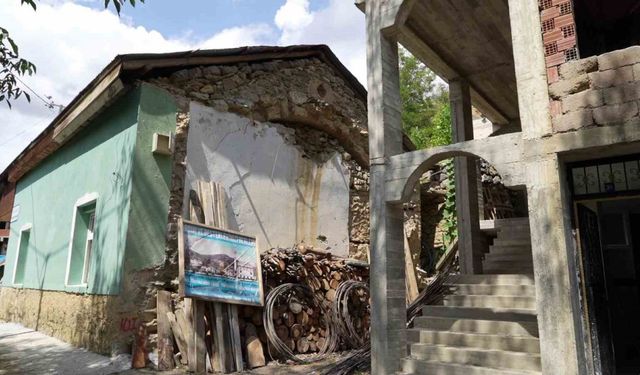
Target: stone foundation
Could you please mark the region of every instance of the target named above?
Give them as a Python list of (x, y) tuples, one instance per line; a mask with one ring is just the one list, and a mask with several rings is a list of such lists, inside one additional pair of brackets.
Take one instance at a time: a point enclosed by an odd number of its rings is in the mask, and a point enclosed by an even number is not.
[(19, 289), (4, 287), (0, 290), (0, 320), (16, 322), (22, 324), (27, 327), (44, 333), (76, 346), (86, 348), (91, 351), (106, 354), (124, 352), (130, 352), (129, 343), (137, 322), (140, 318), (122, 310), (123, 303), (118, 296), (88, 295), (77, 294), (55, 291), (45, 291), (30, 289)]

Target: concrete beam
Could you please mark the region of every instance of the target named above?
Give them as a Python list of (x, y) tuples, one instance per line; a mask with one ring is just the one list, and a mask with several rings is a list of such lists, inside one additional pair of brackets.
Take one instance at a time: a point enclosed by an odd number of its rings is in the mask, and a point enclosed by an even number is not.
[(387, 166), (386, 179), (388, 184), (386, 198), (388, 202), (405, 202), (409, 200), (412, 192), (420, 178), (428, 169), (440, 161), (457, 156), (474, 156), (483, 158), (493, 165), (501, 175), (505, 185), (510, 186), (524, 185), (525, 181), (522, 166), (517, 163), (521, 160), (523, 153), (523, 143), (520, 133), (511, 133), (499, 136), (460, 142), (449, 145), (419, 150), (389, 157)]
[[(462, 78), (462, 76), (453, 65), (446, 61), (423, 40), (416, 35), (411, 29), (405, 26), (402, 26), (398, 28), (397, 38), (399, 42), (410, 52), (419, 59), (437, 75), (447, 82)], [(493, 123), (500, 126), (509, 124), (510, 120), (487, 98), (482, 95), (477, 89), (471, 87), (471, 97), (473, 105)]]
[(400, 369), (400, 360), (407, 355), (406, 328), (405, 265), (403, 218), (402, 204), (397, 203), (388, 203), (385, 198), (388, 190), (385, 181), (387, 157), (403, 153), (403, 135), (401, 117), (401, 103), (399, 87), (399, 74), (398, 45), (392, 34), (383, 33), (384, 26), (389, 22), (389, 10), (386, 5), (402, 3), (398, 1), (388, 1), (384, 7), (381, 1), (366, 1), (367, 45), (368, 87), (368, 116), (370, 155), (370, 177), (371, 233), (370, 237), (371, 261), (371, 273), (377, 276), (371, 279), (372, 317), (371, 334), (371, 373), (375, 375), (385, 375), (394, 373)]

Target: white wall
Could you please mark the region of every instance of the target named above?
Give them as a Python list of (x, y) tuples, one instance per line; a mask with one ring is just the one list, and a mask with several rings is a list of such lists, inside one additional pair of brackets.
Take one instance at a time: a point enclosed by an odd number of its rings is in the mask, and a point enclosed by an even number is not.
[[(289, 247), (301, 241), (319, 246), (330, 246), (334, 254), (348, 256), (349, 170), (341, 163), (341, 154), (337, 153), (323, 165), (303, 157), (301, 151), (291, 143), (294, 131), (279, 124), (259, 123), (231, 113), (220, 112), (193, 102), (190, 109), (190, 121), (187, 148), (187, 169), (185, 185), (185, 204), (190, 190), (197, 179), (218, 182), (225, 187), (233, 214), (229, 218), (232, 228), (257, 237), (262, 251), (278, 246)], [(326, 236), (328, 242), (324, 243), (317, 240), (318, 235)]]

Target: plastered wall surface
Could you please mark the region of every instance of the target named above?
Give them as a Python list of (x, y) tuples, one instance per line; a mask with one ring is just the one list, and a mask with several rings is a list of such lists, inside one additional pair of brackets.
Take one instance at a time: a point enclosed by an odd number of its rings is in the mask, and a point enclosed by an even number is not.
[[(300, 148), (295, 145), (294, 130), (277, 124), (257, 122), (231, 113), (219, 112), (211, 108), (193, 102), (190, 107), (190, 126), (187, 144), (187, 166), (186, 187), (191, 188), (197, 179), (219, 182), (225, 187), (229, 202), (228, 213), (232, 228), (257, 237), (262, 250), (279, 246), (287, 247), (302, 241), (319, 246), (330, 246), (334, 254), (348, 256), (349, 246), (349, 170), (342, 162), (342, 156), (337, 152), (321, 160), (313, 160), (305, 156)], [(184, 196), (188, 196), (187, 188)]]

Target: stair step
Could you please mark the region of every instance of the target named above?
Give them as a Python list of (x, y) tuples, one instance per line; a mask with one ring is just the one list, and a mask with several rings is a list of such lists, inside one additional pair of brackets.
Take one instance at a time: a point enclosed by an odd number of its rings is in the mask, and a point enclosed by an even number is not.
[(464, 319), (453, 317), (445, 317), (421, 316), (414, 319), (414, 328), (418, 329), (442, 331), (461, 333), (486, 334), (531, 337), (539, 337), (537, 321), (501, 321), (477, 319)]
[(497, 234), (497, 238), (506, 240), (511, 239), (525, 239), (530, 240), (531, 237), (529, 228), (523, 228), (522, 229), (510, 228), (501, 229)]
[(509, 370), (485, 368), (474, 366), (453, 364), (440, 362), (420, 360), (413, 358), (407, 358), (402, 361), (403, 374), (404, 373), (423, 375), (540, 375), (541, 372), (526, 371), (520, 370)]
[(515, 261), (528, 262), (532, 262), (532, 252), (523, 252), (501, 253), (495, 253), (491, 252), (485, 255), (484, 261)]
[(504, 274), (496, 275), (474, 274), (462, 274), (458, 275), (453, 275), (448, 278), (447, 283), (454, 284), (477, 284), (500, 285), (534, 285), (534, 280), (532, 275), (528, 274)]
[(516, 270), (521, 269), (533, 269), (533, 265), (532, 261), (524, 260), (483, 260), (483, 270), (486, 271), (487, 269), (500, 270), (504, 270), (503, 274), (514, 273), (530, 273), (528, 272), (520, 272)]
[(431, 305), (433, 306), (425, 306), (421, 309), (424, 317), (445, 317), (465, 319), (475, 319), (501, 321), (536, 321), (536, 310), (530, 309), (489, 308), (440, 306)]
[(541, 365), (540, 356), (536, 354), (497, 350), (488, 350), (435, 345), (430, 345), (418, 343), (410, 345), (410, 354), (412, 358), (442, 362), (484, 367), (506, 369), (513, 369), (531, 371), (541, 371)]
[(496, 238), (493, 243), (494, 246), (527, 246), (531, 249), (531, 239), (527, 238), (511, 239), (506, 239)]
[(540, 348), (539, 339), (534, 337), (482, 334), (452, 332), (446, 331), (434, 331), (418, 329), (408, 329), (407, 336), (410, 343), (418, 343), (434, 345), (440, 345), (460, 347), (469, 347), (492, 350), (504, 350), (537, 354), (540, 354)]
[(518, 265), (514, 264), (509, 266), (498, 266), (490, 264), (483, 268), (483, 273), (488, 274), (498, 274), (513, 273), (528, 274), (533, 275), (533, 266), (524, 264)]
[(447, 286), (450, 288), (450, 293), (457, 295), (490, 295), (513, 296), (535, 297), (535, 287), (532, 285), (502, 285), (480, 284), (452, 284)]
[(494, 240), (494, 245), (490, 246), (489, 254), (497, 255), (508, 254), (532, 254), (532, 249), (530, 244), (512, 246), (508, 246), (496, 245)]
[(535, 298), (519, 296), (501, 296), (479, 295), (449, 295), (444, 298), (444, 306), (461, 307), (501, 308), (522, 309), (535, 309)]

